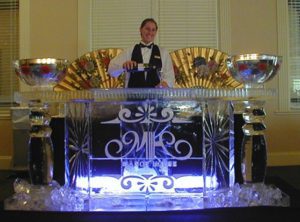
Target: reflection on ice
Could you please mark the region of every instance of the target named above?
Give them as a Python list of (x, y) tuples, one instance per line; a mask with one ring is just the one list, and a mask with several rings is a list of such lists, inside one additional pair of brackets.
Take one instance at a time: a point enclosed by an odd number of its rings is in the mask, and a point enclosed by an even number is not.
[[(107, 193), (109, 192), (114, 193), (147, 192), (147, 193), (151, 192), (155, 193), (166, 192), (178, 192), (178, 190), (203, 190), (204, 185), (204, 181), (203, 176), (185, 176), (177, 177), (171, 176), (157, 175), (147, 176), (151, 173), (145, 171), (145, 174), (138, 175), (138, 171), (134, 172), (128, 172), (126, 171), (123, 176), (119, 178), (111, 176), (95, 176), (90, 178), (84, 177), (77, 177), (76, 180), (77, 184), (77, 188), (85, 190), (89, 185), (91, 189), (96, 193)], [(217, 177), (212, 177), (206, 176), (206, 188), (213, 188), (217, 187)]]
[(61, 187), (56, 181), (52, 181), (49, 186), (33, 185), (24, 180), (16, 179), (14, 183), (14, 188), (15, 194), (4, 201), (5, 209), (10, 210), (25, 210), (48, 211), (80, 211), (84, 210), (84, 200), (88, 198), (85, 197), (87, 196), (66, 187)]
[(233, 187), (208, 193), (207, 208), (230, 207), (240, 207), (261, 206), (278, 206), (287, 207), (290, 205), (290, 201), (289, 196), (284, 193), (278, 188), (272, 185), (266, 185), (262, 183), (255, 183), (251, 184), (242, 184), (244, 185), (235, 184)]
[(288, 196), (279, 189), (272, 185), (266, 185), (261, 183), (255, 184), (245, 184), (241, 185), (237, 184), (230, 188), (212, 191), (211, 190), (202, 202), (198, 195), (187, 194), (183, 195), (179, 193), (172, 193), (149, 195), (112, 194), (107, 193), (106, 195), (98, 196), (90, 196), (90, 200), (87, 195), (64, 186), (60, 186), (57, 182), (53, 181), (49, 186), (30, 185), (26, 180), (16, 179), (14, 183), (14, 188), (15, 194), (5, 200), (4, 204), (6, 210), (24, 210), (47, 211), (93, 211), (97, 210), (108, 211), (134, 211), (177, 210), (198, 209), (207, 208), (230, 207), (272, 206), (277, 206), (288, 207), (290, 201)]

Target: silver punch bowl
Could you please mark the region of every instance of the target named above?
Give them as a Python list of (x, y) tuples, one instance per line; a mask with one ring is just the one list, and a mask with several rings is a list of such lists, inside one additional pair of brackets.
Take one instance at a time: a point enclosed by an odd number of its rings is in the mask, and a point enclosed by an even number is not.
[(242, 54), (240, 55), (229, 56), (227, 60), (227, 66), (233, 78), (234, 78), (239, 82), (245, 84), (245, 88), (261, 85), (270, 80), (276, 75), (280, 67), (282, 62), (282, 56), (263, 54)]
[(25, 83), (30, 86), (52, 87), (62, 80), (66, 74), (67, 68), (69, 64), (68, 60), (64, 59), (48, 58), (44, 58), (38, 59), (23, 59), (15, 60), (13, 63), (17, 76)]

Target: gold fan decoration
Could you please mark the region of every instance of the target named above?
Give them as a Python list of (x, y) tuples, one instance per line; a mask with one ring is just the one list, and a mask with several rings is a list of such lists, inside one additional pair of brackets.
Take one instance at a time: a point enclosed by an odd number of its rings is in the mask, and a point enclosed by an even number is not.
[(227, 68), (226, 60), (229, 56), (225, 53), (216, 49), (201, 47), (190, 47), (177, 50), (170, 53), (174, 68), (175, 76), (175, 87), (178, 88), (239, 88), (244, 85), (235, 80), (231, 75)]
[(78, 90), (82, 90), (94, 88), (119, 88), (124, 87), (124, 81), (125, 83), (124, 75), (121, 75), (117, 78), (111, 77), (107, 72), (108, 67), (110, 60), (122, 52), (122, 49), (116, 48), (109, 48), (107, 49), (99, 49), (85, 54), (70, 64), (67, 70), (67, 73), (64, 79), (57, 84), (54, 88), (55, 91)]

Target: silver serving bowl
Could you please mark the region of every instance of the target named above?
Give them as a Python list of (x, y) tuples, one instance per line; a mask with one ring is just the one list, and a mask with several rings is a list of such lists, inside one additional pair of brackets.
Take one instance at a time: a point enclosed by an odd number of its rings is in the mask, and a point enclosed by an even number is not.
[(64, 59), (48, 58), (42, 58), (40, 59), (25, 59), (15, 60), (13, 63), (17, 76), (24, 82), (28, 85), (33, 86), (43, 86), (52, 87), (62, 80), (65, 77), (67, 68), (69, 64), (68, 60)]
[(272, 79), (277, 73), (279, 69), (282, 62), (282, 58), (281, 56), (262, 54), (242, 54), (240, 55), (229, 56), (227, 60), (227, 66), (233, 78), (234, 78), (239, 82), (244, 84), (246, 88), (250, 87), (262, 85), (266, 82)]

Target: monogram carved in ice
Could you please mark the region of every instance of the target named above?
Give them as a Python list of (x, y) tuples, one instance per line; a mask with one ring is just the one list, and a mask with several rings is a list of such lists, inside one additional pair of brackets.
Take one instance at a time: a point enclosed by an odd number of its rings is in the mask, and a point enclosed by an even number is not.
[[(131, 128), (124, 131), (120, 139), (111, 139), (105, 146), (105, 156), (112, 159), (119, 159), (127, 157), (134, 152), (138, 152), (142, 151), (143, 155), (142, 157), (148, 159), (153, 159), (157, 157), (156, 153), (163, 153), (165, 156), (179, 160), (185, 160), (190, 158), (193, 150), (191, 144), (186, 140), (181, 139), (177, 140), (174, 135), (169, 129), (170, 123), (174, 117), (174, 113), (172, 109), (166, 108), (157, 109), (156, 105), (146, 104), (142, 106), (135, 106), (134, 109), (124, 108), (120, 110), (118, 116), (120, 123), (132, 124)], [(143, 128), (142, 124), (147, 125), (147, 127)]]

